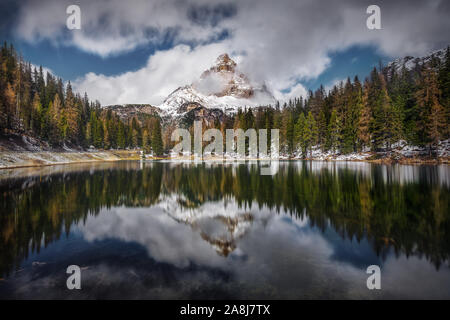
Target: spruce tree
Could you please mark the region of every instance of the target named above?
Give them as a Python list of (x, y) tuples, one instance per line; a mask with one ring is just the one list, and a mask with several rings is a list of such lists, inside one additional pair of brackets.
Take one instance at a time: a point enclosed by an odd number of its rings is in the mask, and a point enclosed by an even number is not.
[(362, 99), (362, 104), (359, 115), (357, 128), (358, 128), (357, 134), (358, 142), (358, 146), (360, 150), (364, 150), (366, 147), (370, 147), (371, 141), (371, 137), (370, 126), (372, 122), (372, 116), (368, 98), (370, 90), (370, 84), (367, 79), (364, 84), (364, 89)]
[(142, 148), (145, 153), (149, 153), (150, 151), (150, 146), (149, 135), (147, 129), (145, 129), (143, 130), (142, 141)]
[(117, 144), (118, 148), (123, 149), (125, 148), (126, 144), (125, 129), (124, 125), (122, 121), (119, 121), (117, 137)]
[(35, 134), (39, 136), (40, 135), (41, 123), (42, 112), (42, 108), (39, 95), (37, 92), (34, 96), (32, 107), (31, 122), (31, 129)]
[(327, 129), (327, 122), (324, 110), (320, 110), (317, 122), (318, 132), (318, 143), (323, 151), (327, 150), (326, 149)]
[(311, 157), (312, 155), (312, 148), (316, 143), (317, 139), (318, 131), (315, 119), (314, 118), (311, 111), (309, 111), (308, 114), (303, 131), (303, 140), (305, 145), (305, 149), (308, 150), (309, 147)]
[(67, 132), (65, 138), (75, 144), (79, 144), (79, 125), (81, 121), (81, 112), (80, 107), (73, 94), (71, 84), (69, 80), (66, 90), (66, 94), (64, 108), (64, 115), (67, 122)]
[(305, 157), (306, 154), (306, 148), (304, 138), (304, 131), (306, 120), (306, 119), (303, 112), (301, 112), (296, 124), (295, 125), (294, 136), (295, 134), (295, 142), (296, 148), (300, 148), (300, 149)]
[(444, 109), (439, 100), (440, 94), (436, 72), (432, 69), (428, 68), (423, 70), (422, 75), (422, 80), (420, 88), (417, 92), (417, 101), (420, 112), (420, 119), (417, 124), (423, 143), (428, 145), (430, 155), (431, 153), (432, 147), (436, 147), (440, 139), (444, 136), (447, 129)]
[(54, 100), (50, 102), (49, 107), (47, 111), (47, 117), (49, 126), (48, 127), (48, 137), (50, 142), (53, 146), (57, 146), (61, 143), (64, 132), (61, 116), (61, 103), (58, 96), (56, 94)]
[(163, 155), (163, 144), (162, 139), (161, 126), (160, 121), (156, 121), (152, 132), (152, 136), (151, 140), (152, 146), (153, 155), (155, 156), (159, 156)]
[(440, 102), (443, 107), (445, 115), (446, 123), (447, 130), (445, 130), (444, 135), (445, 138), (449, 138), (450, 134), (450, 46), (446, 48), (445, 61), (442, 65), (439, 71), (439, 87), (441, 94), (440, 98)]
[(331, 115), (327, 130), (327, 150), (331, 150), (332, 153), (335, 153), (340, 139), (339, 120), (336, 109), (334, 109), (331, 114)]

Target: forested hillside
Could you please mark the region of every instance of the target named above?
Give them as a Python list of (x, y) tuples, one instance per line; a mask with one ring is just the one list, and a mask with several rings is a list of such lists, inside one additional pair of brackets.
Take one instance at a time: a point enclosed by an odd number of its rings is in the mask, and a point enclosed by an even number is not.
[[(17, 134), (32, 136), (49, 143), (54, 148), (65, 146), (87, 148), (91, 147), (108, 149), (112, 148), (118, 149), (139, 147), (143, 146), (149, 150), (152, 143), (156, 154), (162, 154), (162, 148), (161, 133), (155, 131), (160, 130), (159, 118), (149, 116), (142, 122), (134, 118), (128, 122), (121, 121), (117, 115), (110, 110), (102, 110), (99, 101), (90, 101), (86, 93), (83, 97), (73, 91), (69, 81), (65, 86), (61, 78), (57, 78), (49, 72), (44, 75), (42, 67), (38, 69), (22, 59), (12, 46), (4, 42), (0, 54), (0, 135)], [(157, 138), (152, 142), (152, 136)]]
[(441, 59), (433, 56), (425, 60), (420, 60), (412, 66), (398, 65), (394, 62), (385, 67), (374, 68), (368, 77), (363, 81), (355, 77), (353, 81), (349, 78), (326, 92), (323, 86), (314, 92), (310, 91), (307, 98), (295, 98), (281, 106), (279, 105), (239, 111), (236, 116), (215, 126), (222, 129), (233, 128), (280, 129), (280, 146), (287, 155), (299, 151), (306, 157), (313, 147), (319, 147), (324, 152), (340, 153), (344, 154), (366, 150), (377, 151), (390, 151), (393, 145), (401, 140), (413, 146), (424, 147), (432, 155), (439, 142), (449, 138), (450, 116), (450, 49), (447, 48)]
[[(239, 109), (238, 113), (225, 115), (219, 120), (205, 124), (204, 129), (214, 127), (223, 130), (231, 128), (280, 129), (280, 147), (285, 154), (302, 153), (305, 157), (312, 152), (313, 147), (319, 147), (323, 151), (343, 154), (364, 151), (385, 151), (401, 140), (415, 146), (426, 147), (431, 155), (440, 141), (448, 139), (450, 132), (450, 48), (441, 56), (419, 61), (414, 64), (394, 62), (385, 67), (374, 68), (368, 77), (362, 81), (356, 77), (340, 83), (327, 92), (322, 86), (314, 92), (310, 91), (307, 98), (299, 97), (281, 105)], [(47, 142), (54, 148), (65, 146), (87, 148), (92, 147), (106, 149), (140, 148), (158, 155), (170, 150), (175, 143), (169, 140), (174, 126), (165, 125), (155, 113), (122, 119), (111, 109), (101, 107), (99, 101), (91, 102), (85, 93), (83, 97), (73, 91), (69, 81), (65, 86), (62, 80), (48, 72), (44, 76), (42, 66), (38, 69), (23, 60), (13, 47), (4, 43), (0, 53), (0, 135), (16, 134), (31, 136)]]

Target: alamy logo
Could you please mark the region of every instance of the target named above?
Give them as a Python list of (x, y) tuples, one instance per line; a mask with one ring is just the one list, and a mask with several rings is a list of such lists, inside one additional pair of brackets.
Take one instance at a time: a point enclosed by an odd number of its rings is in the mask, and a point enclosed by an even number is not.
[(81, 29), (81, 11), (79, 6), (77, 5), (71, 5), (67, 7), (66, 12), (69, 15), (66, 21), (66, 25), (69, 30), (73, 30), (77, 29), (77, 30)]
[(381, 29), (381, 10), (379, 6), (377, 5), (371, 5), (367, 7), (366, 13), (371, 15), (367, 18), (366, 23), (367, 28), (371, 30), (377, 29), (377, 30)]
[[(225, 136), (225, 151), (227, 155), (235, 156), (239, 159), (256, 159), (263, 160), (261, 164), (269, 166), (261, 168), (261, 175), (272, 175), (276, 174), (278, 170), (279, 148), (279, 129), (270, 129), (270, 137), (267, 129), (255, 129), (251, 128), (245, 131), (241, 129), (227, 129)], [(172, 132), (171, 139), (174, 142), (178, 142), (181, 137), (181, 142), (175, 145), (171, 152), (176, 154), (185, 153), (192, 154), (192, 143), (194, 147), (194, 160), (201, 160), (205, 154), (214, 154), (217, 159), (224, 159), (224, 138), (222, 132), (217, 129), (209, 129), (202, 133), (202, 121), (194, 121), (194, 136), (192, 141), (191, 133), (186, 129), (178, 128)], [(210, 142), (210, 143), (203, 148), (203, 142)], [(270, 154), (268, 153), (269, 143), (270, 139)]]
[(67, 288), (70, 290), (76, 289), (79, 290), (81, 289), (81, 270), (79, 266), (75, 265), (70, 265), (67, 269), (66, 274), (71, 274), (68, 278), (66, 282)]
[(366, 284), (368, 289), (370, 290), (377, 289), (381, 289), (381, 271), (379, 266), (377, 265), (371, 265), (367, 268), (366, 272), (367, 274), (371, 274), (368, 278)]

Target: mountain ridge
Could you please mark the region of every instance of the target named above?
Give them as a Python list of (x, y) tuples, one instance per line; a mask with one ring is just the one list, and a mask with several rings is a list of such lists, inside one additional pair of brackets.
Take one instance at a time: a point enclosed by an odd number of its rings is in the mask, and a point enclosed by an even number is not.
[(158, 107), (163, 115), (175, 116), (179, 116), (183, 114), (180, 110), (181, 106), (186, 103), (196, 103), (208, 109), (221, 109), (225, 114), (235, 113), (241, 107), (255, 107), (261, 105), (266, 105), (275, 103), (275, 99), (264, 84), (260, 85), (253, 84), (246, 75), (239, 70), (236, 62), (225, 53), (219, 56), (211, 67), (203, 72), (197, 81), (189, 85), (182, 86), (173, 91)]
[[(104, 108), (116, 110), (122, 119), (130, 118), (141, 113), (160, 116), (164, 123), (179, 124), (184, 122), (183, 117), (199, 119), (206, 115), (211, 115), (216, 119), (229, 115), (235, 114), (239, 108), (243, 108), (274, 105), (276, 100), (264, 83), (259, 85), (252, 83), (246, 75), (239, 70), (238, 64), (225, 53), (218, 56), (210, 68), (202, 72), (199, 79), (190, 84), (178, 87), (167, 96), (160, 105), (140, 104), (130, 104), (105, 106)], [(429, 64), (435, 59), (440, 62), (444, 61), (447, 47), (430, 52), (423, 56), (417, 57), (407, 56), (395, 59), (388, 63), (385, 68), (388, 74), (394, 69), (399, 73), (404, 66), (409, 72), (419, 65)]]
[(254, 107), (265, 105), (274, 104), (276, 101), (272, 94), (265, 84), (256, 84), (251, 82), (248, 76), (241, 72), (238, 67), (236, 62), (230, 58), (229, 54), (225, 53), (219, 56), (211, 67), (203, 72), (197, 80), (190, 84), (178, 87), (167, 96), (162, 103), (158, 105), (144, 104), (130, 104), (105, 106), (104, 108), (115, 110), (122, 119), (129, 119), (140, 113), (146, 113), (152, 115), (157, 115), (166, 122), (179, 121), (189, 112), (197, 108), (197, 117), (202, 109), (207, 109), (204, 113), (210, 114), (219, 112), (228, 115), (236, 113), (239, 108)]

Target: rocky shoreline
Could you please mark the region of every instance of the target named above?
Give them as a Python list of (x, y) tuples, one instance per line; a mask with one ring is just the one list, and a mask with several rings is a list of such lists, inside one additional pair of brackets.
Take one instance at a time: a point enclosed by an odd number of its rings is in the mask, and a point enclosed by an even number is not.
[(67, 152), (41, 151), (34, 152), (26, 151), (0, 151), (0, 169), (8, 169), (24, 167), (31, 167), (55, 165), (66, 164), (70, 164), (90, 162), (112, 161), (129, 160), (136, 160), (140, 159), (140, 155), (139, 151), (131, 150), (132, 151), (124, 150), (108, 150), (106, 151)]
[[(0, 169), (9, 169), (21, 167), (32, 167), (65, 164), (92, 162), (130, 160), (138, 160), (142, 159), (141, 151), (137, 149), (133, 150), (89, 150), (85, 151), (71, 150), (3, 150), (0, 150)], [(450, 153), (448, 141), (445, 141), (437, 155), (431, 156), (423, 149), (399, 149), (388, 152), (364, 152), (345, 154), (339, 154), (323, 153), (317, 148), (309, 156), (304, 157), (300, 154), (294, 154), (294, 156), (280, 155), (279, 160), (286, 161), (311, 160), (318, 161), (358, 161), (387, 164), (450, 164)], [(236, 155), (227, 155), (220, 157), (212, 155), (204, 155), (203, 161), (207, 162), (234, 161), (241, 161), (248, 160), (252, 161), (261, 160), (271, 160), (266, 158), (243, 159)], [(146, 154), (145, 159), (150, 161), (157, 160), (180, 161), (195, 161), (194, 157), (189, 155), (180, 156), (172, 154), (170, 156), (160, 157), (153, 157)]]

